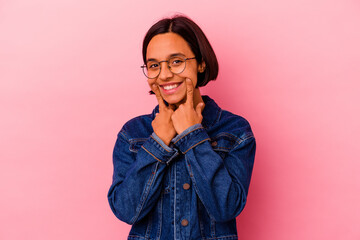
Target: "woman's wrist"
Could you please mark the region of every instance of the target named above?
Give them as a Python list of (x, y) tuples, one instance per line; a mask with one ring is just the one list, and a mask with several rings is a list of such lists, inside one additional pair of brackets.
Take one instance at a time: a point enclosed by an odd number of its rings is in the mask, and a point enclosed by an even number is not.
[(156, 133), (155, 133), (158, 137), (165, 145), (169, 146), (172, 139), (173, 138), (169, 138), (168, 136), (162, 136)]

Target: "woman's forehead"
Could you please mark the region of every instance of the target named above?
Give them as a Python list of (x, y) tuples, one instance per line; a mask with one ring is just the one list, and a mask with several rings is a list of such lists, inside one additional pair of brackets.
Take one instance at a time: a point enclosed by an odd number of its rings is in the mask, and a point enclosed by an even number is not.
[(189, 57), (193, 56), (191, 49), (186, 41), (179, 35), (175, 33), (169, 32), (171, 33), (167, 33), (159, 34), (153, 37), (150, 41), (147, 48), (147, 59), (158, 59), (162, 60), (162, 59), (171, 57), (173, 55), (177, 54)]

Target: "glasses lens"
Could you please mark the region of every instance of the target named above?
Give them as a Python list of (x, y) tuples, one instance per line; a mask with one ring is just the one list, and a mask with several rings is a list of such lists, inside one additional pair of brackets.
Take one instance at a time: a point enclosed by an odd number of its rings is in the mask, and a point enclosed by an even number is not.
[(144, 74), (149, 78), (156, 78), (158, 75), (160, 71), (160, 64), (158, 62), (154, 61), (149, 61), (146, 63), (146, 67), (143, 68)]
[[(175, 74), (179, 74), (179, 73), (183, 72), (186, 66), (186, 62), (185, 58), (176, 56), (171, 58), (166, 62), (168, 62), (168, 66), (171, 72)], [(151, 78), (156, 78), (160, 73), (161, 68), (160, 67), (160, 63), (156, 61), (148, 61), (144, 67), (143, 66), (143, 71), (146, 77)]]
[(185, 59), (181, 57), (173, 57), (169, 59), (169, 66), (171, 71), (176, 74), (183, 72), (185, 68)]

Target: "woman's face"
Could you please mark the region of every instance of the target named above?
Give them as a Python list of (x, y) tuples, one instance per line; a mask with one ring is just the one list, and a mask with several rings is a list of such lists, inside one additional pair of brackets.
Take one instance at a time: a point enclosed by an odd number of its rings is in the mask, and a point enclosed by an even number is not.
[[(159, 86), (160, 92), (164, 100), (170, 104), (173, 104), (177, 106), (186, 100), (186, 85), (185, 81), (188, 77), (193, 83), (194, 88), (197, 83), (197, 74), (200, 69), (200, 65), (198, 65), (196, 59), (190, 59), (186, 61), (186, 67), (184, 71), (178, 74), (172, 73), (168, 67), (167, 62), (160, 62), (161, 70), (159, 75), (154, 79), (148, 79), (149, 84), (155, 84)], [(169, 32), (169, 33), (159, 34), (153, 37), (148, 44), (146, 56), (147, 56), (147, 60), (152, 59), (158, 61), (158, 62), (166, 60), (175, 55), (181, 56), (185, 58), (190, 58), (195, 57), (187, 42), (178, 34)]]

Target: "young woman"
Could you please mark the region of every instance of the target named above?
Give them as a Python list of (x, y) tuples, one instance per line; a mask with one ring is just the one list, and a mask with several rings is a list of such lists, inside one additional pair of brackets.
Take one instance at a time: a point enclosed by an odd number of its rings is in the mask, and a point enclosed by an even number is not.
[(204, 86), (211, 80), (215, 80), (218, 73), (218, 64), (214, 51), (201, 29), (189, 18), (182, 16), (162, 19), (150, 28), (143, 41), (143, 57), (144, 63), (142, 67), (150, 88), (157, 98), (158, 104), (151, 114), (139, 116), (127, 122), (119, 132), (113, 154), (114, 174), (108, 197), (111, 209), (120, 220), (132, 225), (128, 239), (157, 239), (161, 240), (180, 239), (213, 239), (237, 239), (236, 218), (245, 206), (255, 155), (255, 140), (249, 124), (245, 119), (222, 109), (209, 97), (201, 95), (199, 87)]

